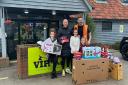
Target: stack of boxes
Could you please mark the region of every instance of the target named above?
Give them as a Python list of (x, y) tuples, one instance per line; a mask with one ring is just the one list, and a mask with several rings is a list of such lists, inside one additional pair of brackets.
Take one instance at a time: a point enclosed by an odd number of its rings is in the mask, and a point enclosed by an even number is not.
[[(122, 64), (120, 63), (114, 63), (109, 61), (111, 60), (107, 58), (111, 57), (113, 56), (109, 56), (109, 53), (105, 52), (107, 53), (107, 57), (103, 58), (105, 57), (102, 58), (102, 54), (101, 56), (102, 51), (100, 47), (85, 47), (84, 46), (83, 51), (82, 59), (80, 60), (73, 59), (73, 63), (72, 78), (74, 83), (77, 84), (82, 84), (95, 82), (99, 81), (108, 80), (109, 76), (110, 73), (110, 76), (114, 79), (119, 80), (123, 79)], [(111, 71), (109, 74), (109, 67)]]
[(83, 53), (82, 58), (83, 59), (79, 60), (74, 59), (73, 62), (72, 78), (74, 83), (76, 84), (80, 84), (89, 83), (100, 81), (107, 80), (109, 75), (109, 59), (105, 58), (101, 58), (101, 48), (99, 47), (84, 47), (83, 49)]

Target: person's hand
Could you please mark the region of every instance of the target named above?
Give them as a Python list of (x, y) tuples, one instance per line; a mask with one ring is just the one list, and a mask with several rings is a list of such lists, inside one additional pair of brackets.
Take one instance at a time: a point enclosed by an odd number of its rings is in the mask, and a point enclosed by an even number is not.
[(64, 41), (63, 39), (61, 42), (62, 44), (66, 42)]
[(87, 45), (90, 45), (90, 41), (89, 42), (88, 40)]
[(80, 38), (80, 35), (77, 36)]
[(73, 54), (77, 53), (75, 52), (77, 51), (73, 51)]
[(65, 43), (69, 42), (69, 40), (62, 40), (61, 42), (62, 44)]

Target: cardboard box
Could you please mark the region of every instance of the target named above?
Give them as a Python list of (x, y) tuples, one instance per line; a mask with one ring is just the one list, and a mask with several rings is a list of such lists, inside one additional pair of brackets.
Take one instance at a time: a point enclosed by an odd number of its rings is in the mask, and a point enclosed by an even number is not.
[(88, 59), (101, 58), (101, 47), (83, 47), (83, 54), (82, 58), (84, 59)]
[(77, 84), (82, 84), (95, 82), (99, 81), (108, 80), (108, 72), (109, 64), (109, 60), (104, 58), (99, 58), (101, 59), (94, 59), (88, 60), (90, 59), (80, 60), (73, 60), (73, 65), (72, 78), (74, 83)]
[(114, 80), (119, 80), (123, 79), (123, 68), (122, 63), (115, 64), (111, 62), (110, 65), (110, 71), (111, 69), (110, 74), (111, 78), (116, 79)]

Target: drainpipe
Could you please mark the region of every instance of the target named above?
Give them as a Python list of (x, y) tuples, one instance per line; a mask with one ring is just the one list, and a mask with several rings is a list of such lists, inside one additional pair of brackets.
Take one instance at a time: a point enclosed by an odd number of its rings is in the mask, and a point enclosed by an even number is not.
[[(92, 7), (91, 6), (88, 2), (87, 0), (83, 0), (84, 4), (86, 4), (89, 10), (88, 12), (91, 12), (92, 11)], [(85, 22), (86, 20), (86, 18), (87, 12), (84, 12), (83, 15)]]

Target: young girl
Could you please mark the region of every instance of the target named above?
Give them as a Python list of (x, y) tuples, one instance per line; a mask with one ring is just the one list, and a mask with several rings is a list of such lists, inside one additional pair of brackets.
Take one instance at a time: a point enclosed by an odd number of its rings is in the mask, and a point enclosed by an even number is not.
[(82, 36), (80, 46), (80, 50), (79, 50), (82, 54), (82, 48), (86, 46), (87, 46), (87, 39), (83, 37)]
[[(45, 50), (45, 45), (51, 43), (49, 44), (53, 43), (51, 44), (57, 44), (56, 33), (55, 29), (53, 28), (51, 28), (50, 31), (50, 37), (43, 42), (41, 44), (39, 40), (39, 42), (36, 42), (41, 45), (42, 50)], [(48, 62), (52, 61), (53, 63), (53, 68), (51, 78), (53, 79), (57, 77), (56, 71), (56, 67), (57, 65), (58, 59), (56, 54), (52, 54), (48, 53), (47, 56), (48, 54)]]
[(74, 30), (73, 32), (74, 36), (71, 36), (70, 41), (71, 53), (74, 54), (74, 53), (79, 51), (80, 47), (80, 37), (78, 35), (78, 30)]
[(70, 40), (70, 44), (72, 57), (79, 51), (80, 47), (80, 37), (78, 35), (78, 30), (74, 29), (76, 30), (73, 30), (73, 36), (71, 36)]

